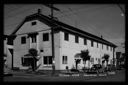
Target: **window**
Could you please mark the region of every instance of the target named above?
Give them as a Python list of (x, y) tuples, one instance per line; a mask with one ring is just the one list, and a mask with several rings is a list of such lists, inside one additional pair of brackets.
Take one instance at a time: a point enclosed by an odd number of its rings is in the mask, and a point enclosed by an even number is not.
[(49, 33), (44, 33), (43, 36), (43, 41), (48, 41), (49, 39)]
[(44, 60), (43, 58), (44, 62), (44, 64), (49, 64), (47, 65), (52, 64), (52, 56), (44, 56)]
[(78, 41), (79, 37), (77, 36), (75, 36), (75, 42), (78, 43), (79, 43), (79, 39)]
[(36, 36), (32, 36), (31, 39), (32, 37), (32, 43), (36, 43)]
[(94, 58), (91, 58), (90, 61), (93, 65), (94, 63)]
[(87, 40), (88, 39), (84, 38), (84, 45), (87, 45)]
[(107, 49), (108, 51), (108, 46), (106, 47)]
[(103, 43), (102, 45), (102, 50), (103, 48)]
[(101, 61), (99, 57), (98, 59), (98, 63), (99, 65)]
[(22, 37), (21, 38), (21, 44), (25, 44), (26, 42), (26, 37), (24, 36)]
[(98, 47), (98, 41), (97, 43), (97, 49)]
[(112, 48), (111, 46), (111, 50), (112, 52)]
[(31, 23), (32, 27), (34, 25), (36, 25), (36, 21), (35, 21)]
[(62, 56), (62, 64), (67, 64), (67, 56)]
[(64, 33), (64, 40), (68, 41), (69, 39), (69, 34), (68, 33)]
[(91, 45), (93, 48), (93, 41), (91, 39)]

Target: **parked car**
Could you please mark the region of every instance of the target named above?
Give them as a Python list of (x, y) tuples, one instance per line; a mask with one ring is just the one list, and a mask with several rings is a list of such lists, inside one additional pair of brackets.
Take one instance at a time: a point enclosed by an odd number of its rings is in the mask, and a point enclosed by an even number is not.
[(94, 72), (94, 71), (98, 73), (99, 72), (101, 72), (102, 66), (101, 64), (94, 64), (91, 68), (90, 70)]
[(111, 64), (108, 64), (106, 68), (106, 71), (112, 71), (116, 70), (116, 69), (115, 65)]

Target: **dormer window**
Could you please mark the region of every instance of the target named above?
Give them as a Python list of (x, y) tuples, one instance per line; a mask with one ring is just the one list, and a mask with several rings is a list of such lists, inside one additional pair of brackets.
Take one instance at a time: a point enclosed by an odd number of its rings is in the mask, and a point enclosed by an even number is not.
[(37, 22), (35, 21), (31, 23), (32, 27), (34, 24), (35, 26)]

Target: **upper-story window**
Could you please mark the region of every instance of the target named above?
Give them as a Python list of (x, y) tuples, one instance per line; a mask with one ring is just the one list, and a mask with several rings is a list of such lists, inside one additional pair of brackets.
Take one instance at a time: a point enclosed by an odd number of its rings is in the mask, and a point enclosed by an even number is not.
[(31, 24), (32, 26), (37, 24), (36, 20), (35, 22), (34, 20)]
[(97, 43), (97, 49), (98, 47), (98, 41)]
[(87, 40), (88, 39), (84, 38), (84, 45), (87, 45)]
[(107, 48), (108, 51), (108, 44), (106, 48)]
[(24, 36), (22, 37), (21, 38), (21, 44), (25, 44), (26, 42), (26, 37)]
[(62, 64), (67, 64), (67, 56), (62, 56)]
[(93, 48), (93, 40), (91, 40), (91, 45)]
[(66, 33), (65, 31), (64, 36), (64, 40), (68, 41), (69, 39), (69, 33)]
[(111, 50), (112, 52), (112, 48), (111, 46)]
[(36, 36), (32, 36), (31, 35), (32, 43), (36, 43)]
[(75, 36), (75, 42), (78, 43), (79, 43), (79, 38), (76, 34)]
[(102, 50), (103, 48), (103, 43), (102, 45)]
[(44, 33), (43, 36), (43, 41), (49, 41), (49, 33)]

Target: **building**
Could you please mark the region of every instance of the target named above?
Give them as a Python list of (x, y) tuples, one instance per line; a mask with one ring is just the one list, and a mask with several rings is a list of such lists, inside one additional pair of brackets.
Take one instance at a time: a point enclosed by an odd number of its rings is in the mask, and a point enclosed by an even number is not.
[[(94, 64), (102, 64), (102, 58), (104, 54), (108, 54), (110, 56), (109, 61), (110, 64), (112, 64), (115, 57), (115, 51), (116, 45), (101, 38), (86, 32), (79, 29), (66, 24), (59, 21), (55, 19), (51, 19), (51, 17), (45, 16), (39, 12), (28, 16), (27, 16), (10, 36), (8, 39), (9, 42), (12, 41), (12, 43), (8, 45), (12, 45), (10, 52), (12, 53), (11, 55), (12, 57), (10, 62), (12, 67), (17, 67), (21, 69), (27, 69), (28, 67), (22, 65), (22, 57), (27, 54), (29, 49), (32, 48), (34, 48), (38, 50), (38, 53), (41, 57), (37, 64), (40, 65), (39, 69), (52, 69), (52, 65), (53, 61), (52, 57), (53, 53), (51, 52), (54, 52), (54, 57), (55, 69), (58, 70), (63, 70), (68, 66), (70, 70), (74, 65), (75, 67), (75, 56), (79, 54), (82, 50), (89, 50), (89, 54), (91, 57), (91, 62), (89, 61), (86, 62), (86, 67), (90, 67)], [(78, 67), (80, 70), (84, 65), (82, 59)], [(53, 37), (51, 31), (53, 29)], [(54, 43), (54, 48), (52, 47), (53, 45)], [(53, 38), (53, 43), (52, 40), (52, 36)]]

